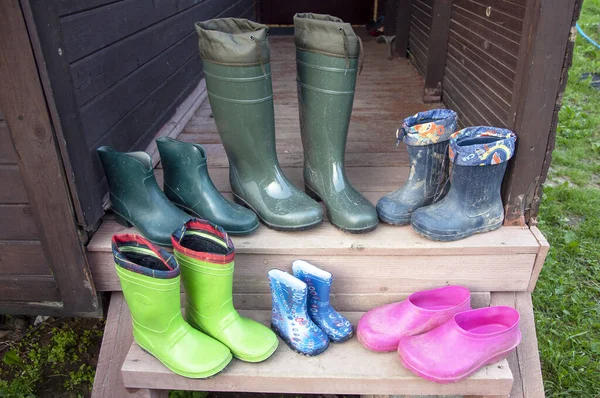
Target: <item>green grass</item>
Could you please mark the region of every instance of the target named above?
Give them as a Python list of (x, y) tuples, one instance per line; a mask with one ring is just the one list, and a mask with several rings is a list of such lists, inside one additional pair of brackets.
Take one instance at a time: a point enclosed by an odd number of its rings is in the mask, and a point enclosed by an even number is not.
[[(540, 353), (546, 393), (548, 397), (600, 397), (600, 91), (591, 88), (588, 80), (579, 80), (583, 72), (600, 73), (600, 51), (578, 35), (576, 42), (572, 67), (570, 71), (557, 131), (556, 147), (548, 180), (545, 186), (539, 217), (539, 227), (550, 242), (551, 248), (533, 296)], [(579, 22), (584, 31), (596, 41), (600, 41), (598, 26), (600, 22), (600, 0), (585, 0)]]

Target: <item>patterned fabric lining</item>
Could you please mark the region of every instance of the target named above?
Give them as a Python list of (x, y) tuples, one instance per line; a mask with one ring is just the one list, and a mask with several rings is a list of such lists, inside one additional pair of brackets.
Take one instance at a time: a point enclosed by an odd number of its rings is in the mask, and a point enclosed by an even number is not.
[(517, 137), (515, 133), (507, 129), (485, 126), (479, 126), (475, 127), (469, 127), (452, 134), (449, 145), (449, 156), (451, 161), (458, 165), (469, 166), (483, 166), (499, 164), (507, 161), (513, 156)]
[(414, 146), (420, 146), (429, 145), (449, 140), (451, 135), (455, 132), (457, 121), (457, 114), (453, 111), (449, 109), (435, 109), (418, 113), (405, 119), (401, 127), (396, 131), (397, 146), (401, 140), (407, 145)]
[[(234, 260), (234, 246), (229, 236), (223, 228), (206, 220), (196, 218), (191, 220), (184, 224), (182, 228), (177, 230), (172, 234), (171, 238), (174, 250), (184, 255), (198, 260), (221, 264), (228, 264)], [(226, 254), (222, 254), (196, 251), (182, 246), (181, 241), (187, 234), (192, 234), (200, 236), (202, 238), (226, 248)]]
[[(177, 277), (180, 273), (180, 269), (173, 255), (169, 253), (165, 250), (151, 243), (141, 236), (132, 234), (114, 234), (112, 240), (112, 247), (113, 257), (116, 265), (133, 272), (160, 279), (169, 279)], [(136, 253), (141, 259), (140, 264), (129, 259), (125, 253), (128, 252)], [(158, 263), (161, 269), (151, 268), (149, 265)]]

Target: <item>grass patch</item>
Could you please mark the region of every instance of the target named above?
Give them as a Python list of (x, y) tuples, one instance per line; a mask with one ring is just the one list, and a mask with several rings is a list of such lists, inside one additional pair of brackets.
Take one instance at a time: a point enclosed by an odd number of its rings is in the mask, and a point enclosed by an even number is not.
[[(562, 109), (559, 114), (559, 123), (551, 170), (545, 187), (539, 215), (539, 227), (550, 243), (551, 248), (533, 296), (540, 354), (547, 397), (598, 397), (600, 389), (600, 102), (600, 91), (591, 87), (589, 79), (581, 80), (581, 75), (586, 72), (600, 73), (600, 51), (578, 35)], [(600, 22), (600, 0), (585, 0), (579, 22), (584, 31), (596, 41), (600, 41), (598, 26)]]

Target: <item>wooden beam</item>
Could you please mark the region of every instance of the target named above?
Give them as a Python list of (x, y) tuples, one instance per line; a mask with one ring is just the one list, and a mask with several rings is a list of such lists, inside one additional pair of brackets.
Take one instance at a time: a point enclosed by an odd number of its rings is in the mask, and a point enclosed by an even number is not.
[(518, 135), (516, 154), (509, 164), (503, 186), (503, 197), (506, 208), (505, 225), (523, 225), (536, 217), (541, 197), (541, 188), (548, 171), (556, 130), (556, 118), (562, 102), (562, 95), (567, 78), (567, 72), (571, 62), (574, 37), (574, 25), (578, 16), (582, 0), (565, 0), (559, 4), (550, 0), (533, 0), (528, 2), (521, 41), (508, 126)]
[(97, 312), (99, 307), (95, 289), (91, 277), (83, 246), (78, 234), (75, 217), (56, 137), (54, 135), (23, 14), (18, 0), (7, 0), (0, 3), (0, 105), (5, 115), (19, 159), (18, 163), (24, 180), (34, 219), (38, 227), (41, 243), (59, 289), (65, 310), (69, 312)]
[(408, 57), (408, 51), (410, 32), (410, 23), (412, 11), (412, 0), (400, 0), (396, 8), (396, 29), (395, 50), (398, 55), (402, 57)]
[(385, 5), (385, 17), (384, 36), (392, 36), (396, 34), (397, 14), (397, 9), (399, 0), (386, 0)]
[(444, 77), (448, 46), (452, 8), (453, 0), (434, 0), (432, 11), (432, 20), (429, 38), (427, 63), (426, 67), (424, 89), (424, 102), (437, 102), (441, 101), (442, 91), (442, 82)]

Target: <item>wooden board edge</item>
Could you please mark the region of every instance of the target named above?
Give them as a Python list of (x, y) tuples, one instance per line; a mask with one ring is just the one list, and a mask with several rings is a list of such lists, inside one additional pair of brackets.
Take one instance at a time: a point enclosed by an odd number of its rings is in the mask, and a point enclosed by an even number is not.
[(523, 396), (529, 398), (544, 398), (545, 394), (538, 346), (531, 292), (516, 292), (516, 308), (520, 314), (521, 331), (523, 336), (521, 343), (517, 348), (517, 356), (522, 385)]
[[(121, 366), (130, 347), (133, 341), (131, 317), (122, 292), (114, 292), (111, 295), (104, 333), (100, 350), (91, 398), (113, 397), (117, 398), (130, 396), (128, 390), (124, 387), (121, 375)], [(118, 350), (120, 345), (126, 348), (123, 353)]]
[[(206, 83), (203, 77), (196, 87), (188, 97), (177, 107), (174, 115), (163, 126), (155, 135), (151, 142), (145, 150), (151, 157), (153, 167), (156, 167), (160, 160), (160, 157), (156, 143), (156, 139), (162, 137), (177, 138), (199, 108), (200, 108), (207, 98)], [(103, 207), (105, 211), (110, 207), (110, 202), (108, 191), (103, 198)]]
[(530, 280), (527, 291), (532, 292), (535, 288), (537, 281), (542, 269), (549, 250), (550, 245), (540, 230), (535, 226), (530, 228), (532, 234), (537, 240), (539, 245), (539, 249), (534, 263)]

